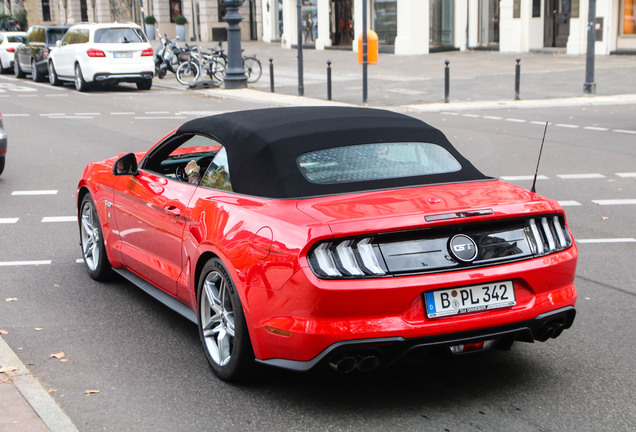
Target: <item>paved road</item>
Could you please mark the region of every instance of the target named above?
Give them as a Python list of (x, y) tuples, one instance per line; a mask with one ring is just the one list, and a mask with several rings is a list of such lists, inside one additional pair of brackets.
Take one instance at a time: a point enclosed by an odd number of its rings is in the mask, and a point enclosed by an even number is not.
[[(10, 141), (8, 165), (0, 180), (0, 328), (9, 332), (3, 337), (81, 431), (278, 430), (320, 431), (329, 430), (569, 431), (630, 430), (636, 423), (633, 368), (636, 291), (633, 261), (636, 255), (635, 204), (636, 130), (634, 105), (586, 107), (410, 112), (445, 131), (453, 143), (483, 171), (526, 187), (530, 185), (545, 121), (550, 120), (537, 190), (564, 203), (580, 252), (577, 286), (579, 293), (577, 322), (561, 338), (544, 343), (516, 345), (511, 352), (491, 352), (472, 357), (428, 358), (424, 364), (408, 365), (368, 375), (341, 376), (323, 372), (301, 375), (265, 368), (260, 379), (246, 386), (228, 385), (217, 380), (207, 367), (194, 326), (122, 280), (99, 284), (90, 279), (81, 265), (74, 214), (74, 191), (84, 164), (122, 152), (144, 150), (169, 130), (198, 115), (268, 105), (234, 99), (223, 99), (159, 88), (140, 93), (130, 86), (80, 95), (69, 87), (58, 89), (2, 76), (2, 116)], [(64, 351), (66, 362), (49, 356)], [(98, 395), (86, 396), (85, 390), (100, 390)]]

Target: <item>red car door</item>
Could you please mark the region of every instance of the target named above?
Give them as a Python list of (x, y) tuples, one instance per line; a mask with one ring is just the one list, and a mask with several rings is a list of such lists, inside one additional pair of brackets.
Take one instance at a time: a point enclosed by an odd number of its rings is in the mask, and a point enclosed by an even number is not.
[(181, 181), (169, 179), (147, 171), (141, 170), (137, 176), (122, 176), (116, 184), (113, 207), (121, 241), (121, 252), (124, 263), (133, 272), (171, 294), (176, 294), (177, 281), (182, 271), (182, 238), (184, 230), (186, 208), (196, 189), (195, 186)]

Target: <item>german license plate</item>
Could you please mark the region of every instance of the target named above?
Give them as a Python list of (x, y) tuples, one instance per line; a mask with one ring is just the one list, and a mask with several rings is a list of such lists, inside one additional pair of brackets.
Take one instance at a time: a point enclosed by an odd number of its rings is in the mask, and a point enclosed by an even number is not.
[(493, 283), (461, 287), (429, 292), (425, 293), (425, 299), (428, 318), (433, 318), (466, 313), (493, 309), (514, 306), (516, 302), (514, 290), (512, 281), (502, 281)]
[(114, 52), (114, 58), (132, 58), (132, 52)]

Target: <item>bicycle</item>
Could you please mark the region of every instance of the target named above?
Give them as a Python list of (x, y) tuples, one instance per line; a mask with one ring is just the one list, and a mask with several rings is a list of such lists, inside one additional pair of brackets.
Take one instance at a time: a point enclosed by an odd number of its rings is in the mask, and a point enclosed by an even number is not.
[[(242, 65), (246, 75), (248, 83), (253, 83), (257, 82), (260, 78), (262, 74), (262, 66), (260, 60), (257, 59), (256, 56), (248, 56), (242, 55)], [(227, 69), (228, 59), (227, 55), (224, 52), (222, 41), (218, 43), (218, 48), (214, 50), (213, 56), (214, 55), (218, 57), (219, 61), (223, 62), (225, 69)], [(242, 53), (245, 51), (242, 49)]]
[(179, 82), (184, 85), (189, 85), (199, 79), (202, 70), (209, 76), (211, 80), (219, 84), (223, 82), (226, 68), (224, 63), (217, 58), (214, 54), (202, 53), (198, 52), (198, 46), (191, 49), (189, 60), (178, 66), (176, 73), (176, 77)]

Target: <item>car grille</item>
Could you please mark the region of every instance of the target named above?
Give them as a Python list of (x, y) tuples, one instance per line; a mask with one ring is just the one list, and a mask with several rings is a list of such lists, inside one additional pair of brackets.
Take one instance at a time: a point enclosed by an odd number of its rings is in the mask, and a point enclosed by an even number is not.
[(561, 215), (545, 215), (526, 219), (500, 220), (493, 222), (451, 225), (439, 228), (434, 228), (320, 242), (311, 249), (308, 258), (311, 267), (316, 276), (327, 279), (382, 277), (449, 271), (487, 266), (537, 257), (566, 249), (573, 244)]

